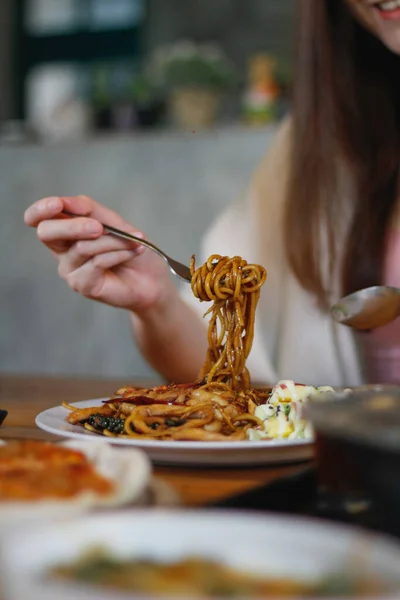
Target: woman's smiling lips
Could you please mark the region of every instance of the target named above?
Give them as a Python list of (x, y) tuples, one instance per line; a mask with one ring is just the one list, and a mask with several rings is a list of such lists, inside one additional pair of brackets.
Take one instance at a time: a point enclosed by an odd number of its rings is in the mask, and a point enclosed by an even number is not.
[(384, 0), (386, 1), (376, 3), (376, 2), (372, 5), (381, 18), (387, 20), (393, 20), (400, 19), (400, 0)]

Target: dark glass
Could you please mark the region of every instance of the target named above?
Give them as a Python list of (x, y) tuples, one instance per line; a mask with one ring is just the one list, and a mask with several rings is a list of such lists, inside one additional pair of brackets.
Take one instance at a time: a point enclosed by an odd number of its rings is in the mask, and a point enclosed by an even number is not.
[(378, 520), (377, 525), (389, 533), (400, 534), (400, 440), (400, 389), (392, 386), (342, 392), (333, 394), (326, 400), (311, 400), (305, 411), (305, 415), (313, 424), (316, 434), (317, 483), (318, 489), (317, 500), (319, 513), (346, 515), (372, 511)]
[(361, 512), (370, 508), (370, 498), (363, 483), (357, 458), (353, 454), (348, 444), (344, 443), (340, 438), (322, 433), (316, 433), (317, 481), (318, 490), (317, 503), (319, 512), (336, 513), (347, 513), (352, 514)]

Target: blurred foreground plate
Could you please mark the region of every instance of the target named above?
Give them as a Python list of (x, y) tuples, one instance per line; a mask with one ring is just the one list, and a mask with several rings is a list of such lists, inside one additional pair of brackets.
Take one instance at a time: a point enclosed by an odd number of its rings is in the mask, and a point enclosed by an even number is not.
[[(199, 511), (170, 511), (127, 511), (80, 517), (67, 522), (16, 533), (6, 539), (1, 551), (0, 560), (4, 581), (5, 600), (99, 600), (116, 600), (120, 598), (144, 598), (131, 593), (127, 596), (115, 592), (68, 582), (57, 582), (50, 579), (48, 570), (61, 564), (70, 564), (95, 547), (105, 549), (116, 559), (151, 559), (171, 562), (194, 556), (213, 560), (243, 571), (271, 578), (286, 578), (307, 583), (319, 582), (327, 576), (336, 575), (341, 580), (351, 574), (370, 580), (375, 578), (394, 588), (399, 581), (400, 546), (390, 540), (341, 526), (327, 524), (322, 521), (241, 512)], [(399, 587), (396, 592), (385, 596), (374, 595), (374, 599), (399, 597)]]

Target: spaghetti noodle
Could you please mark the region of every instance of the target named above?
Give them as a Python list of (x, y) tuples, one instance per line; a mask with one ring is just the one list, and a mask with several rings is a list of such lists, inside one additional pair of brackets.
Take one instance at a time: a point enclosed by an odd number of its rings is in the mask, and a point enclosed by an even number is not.
[(194, 255), (191, 260), (192, 290), (195, 296), (201, 301), (213, 301), (213, 305), (206, 314), (211, 314), (208, 332), (208, 348), (206, 360), (200, 374), (200, 378), (206, 378), (208, 384), (215, 381), (228, 383), (233, 389), (245, 389), (250, 387), (250, 376), (245, 364), (251, 349), (254, 335), (255, 313), (260, 294), (260, 290), (266, 279), (266, 272), (264, 268), (258, 265), (250, 265), (244, 260), (237, 256), (231, 258), (212, 255), (205, 264), (196, 270)]
[(208, 349), (206, 359), (197, 382), (190, 384), (172, 384), (148, 389), (131, 387), (121, 388), (113, 398), (99, 407), (80, 409), (67, 405), (63, 405), (70, 410), (68, 421), (74, 424), (82, 424), (86, 429), (112, 437), (123, 436), (140, 439), (210, 441), (245, 440), (248, 428), (263, 427), (263, 421), (255, 415), (257, 405), (267, 402), (271, 389), (251, 389), (246, 360), (251, 350), (254, 333), (255, 314), (261, 288), (266, 279), (266, 270), (258, 265), (251, 265), (238, 256), (232, 258), (212, 255), (204, 265), (196, 270), (194, 256), (191, 261), (192, 291), (200, 301), (213, 302), (206, 315), (211, 314), (208, 332)]

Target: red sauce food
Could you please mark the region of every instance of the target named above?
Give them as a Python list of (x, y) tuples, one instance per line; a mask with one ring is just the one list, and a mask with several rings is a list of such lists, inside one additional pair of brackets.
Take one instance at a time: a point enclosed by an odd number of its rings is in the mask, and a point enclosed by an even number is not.
[(85, 492), (92, 492), (98, 495), (107, 495), (113, 492), (114, 486), (113, 482), (99, 474), (83, 453), (79, 451), (50, 443), (27, 440), (29, 441), (12, 442), (0, 447), (0, 501), (35, 501), (47, 499), (70, 499)]

